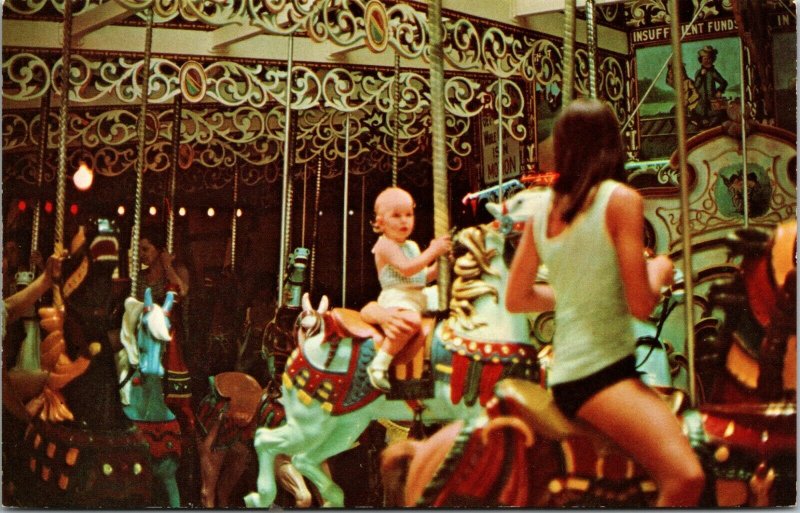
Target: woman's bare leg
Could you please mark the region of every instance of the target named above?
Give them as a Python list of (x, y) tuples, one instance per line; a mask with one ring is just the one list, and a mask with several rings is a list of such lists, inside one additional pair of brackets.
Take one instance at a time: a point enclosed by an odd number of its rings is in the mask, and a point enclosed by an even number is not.
[(705, 481), (704, 474), (698, 458), (690, 446), (675, 415), (671, 412), (666, 403), (638, 379), (627, 379), (602, 390), (587, 401), (578, 411), (578, 416), (605, 434), (634, 457), (655, 479), (659, 492), (656, 507), (694, 506), (698, 503)]

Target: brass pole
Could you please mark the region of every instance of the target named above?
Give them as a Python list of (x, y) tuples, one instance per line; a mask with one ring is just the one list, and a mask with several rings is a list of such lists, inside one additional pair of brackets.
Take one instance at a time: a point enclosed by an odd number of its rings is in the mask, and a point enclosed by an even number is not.
[(284, 302), (283, 291), (284, 274), (287, 256), (287, 248), (289, 243), (286, 239), (288, 227), (288, 196), (290, 167), (289, 156), (290, 151), (291, 127), (291, 82), (293, 67), (293, 35), (290, 34), (288, 40), (287, 74), (285, 99), (286, 103), (285, 116), (284, 145), (284, 155), (282, 185), (281, 235), (279, 258), (278, 285), (278, 307), (283, 306)]
[[(676, 120), (678, 140), (677, 145), (679, 160), (680, 193), (681, 205), (681, 221), (683, 244), (683, 268), (685, 292), (686, 347), (688, 362), (689, 392), (691, 405), (695, 406), (697, 402), (695, 376), (695, 361), (694, 304), (692, 262), (691, 229), (689, 218), (689, 189), (686, 142), (686, 107), (683, 87), (679, 83), (675, 88), (676, 96)], [(679, 77), (682, 66), (681, 30), (679, 17), (678, 0), (670, 0), (671, 16), (671, 38), (673, 57), (673, 68)]]
[[(449, 213), (447, 163), (446, 162), (444, 90), (443, 30), (441, 12), (441, 0), (431, 0), (428, 5), (428, 19), (430, 38), (430, 65), (431, 113), (432, 122), (431, 131), (432, 141), (433, 181), (434, 233), (436, 237), (448, 234), (450, 222)], [(438, 309), (442, 311), (446, 310), (448, 306), (448, 296), (450, 285), (450, 273), (448, 261), (446, 256), (441, 256), (438, 261)]]

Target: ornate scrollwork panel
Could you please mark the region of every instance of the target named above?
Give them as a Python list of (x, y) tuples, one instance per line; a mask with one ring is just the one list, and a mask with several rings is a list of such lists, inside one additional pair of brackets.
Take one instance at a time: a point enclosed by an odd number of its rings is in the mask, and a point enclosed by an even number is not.
[(49, 66), (42, 57), (31, 53), (20, 53), (5, 57), (2, 65), (3, 75), (3, 98), (19, 101), (27, 101), (39, 98), (50, 88), (51, 78)]

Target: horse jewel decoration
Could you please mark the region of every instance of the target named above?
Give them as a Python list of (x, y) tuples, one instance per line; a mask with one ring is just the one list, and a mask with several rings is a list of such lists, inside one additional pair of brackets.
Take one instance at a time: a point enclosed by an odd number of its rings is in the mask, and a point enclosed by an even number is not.
[[(739, 276), (719, 280), (711, 289), (710, 300), (725, 311), (718, 348), (717, 369), (702, 369), (714, 373), (712, 401), (684, 410), (678, 402), (672, 404), (706, 473), (706, 488), (699, 506), (712, 507), (794, 505), (796, 494), (796, 221), (778, 226), (772, 237), (756, 230), (739, 230), (727, 239), (732, 254), (743, 256)], [(538, 384), (516, 379), (500, 380), (483, 416), (451, 423), (423, 442), (409, 440), (390, 445), (382, 455), (382, 474), (388, 506), (403, 507), (650, 507), (658, 490), (643, 470), (598, 432), (567, 420), (555, 405), (550, 394)]]
[(144, 507), (150, 503), (151, 475), (147, 441), (123, 413), (119, 398), (112, 345), (113, 334), (119, 327), (119, 302), (113, 291), (112, 275), (119, 262), (119, 232), (113, 221), (99, 217), (82, 224), (70, 245), (70, 254), (62, 266), (63, 283), (59, 285), (64, 305), (39, 308), (40, 324), (47, 333), (40, 346), (41, 368), (48, 378), (40, 394), (28, 403), (31, 419), (22, 442), (19, 461), (9, 453), (9, 472), (21, 497), (28, 497), (37, 502), (23, 505), (28, 507), (85, 508), (119, 508)]
[(116, 355), (120, 387), (119, 393), (125, 414), (140, 430), (149, 444), (150, 452), (153, 463), (152, 471), (162, 484), (170, 507), (180, 507), (180, 496), (176, 478), (179, 459), (182, 453), (180, 425), (175, 415), (166, 405), (162, 382), (165, 372), (161, 361), (166, 345), (172, 338), (169, 316), (175, 295), (174, 291), (168, 291), (163, 306), (153, 303), (151, 288), (146, 288), (143, 303), (132, 297), (125, 299), (125, 309), (120, 336), (123, 347)]
[(369, 385), (366, 368), (382, 338), (376, 328), (361, 321), (359, 312), (338, 308), (327, 310), (327, 298), (323, 298), (319, 309), (312, 309), (307, 294), (303, 299), (303, 311), (296, 322), (298, 346), (292, 353), (283, 376), (281, 404), (285, 407), (286, 424), (274, 429), (263, 427), (256, 430), (254, 445), (258, 454), (259, 472), (256, 491), (244, 497), (247, 507), (269, 507), (277, 496), (273, 462), (278, 454), (290, 454), (292, 464), (317, 487), (324, 507), (343, 507), (343, 491), (320, 466), (325, 460), (348, 449), (373, 419), (414, 420), (429, 423), (476, 416), (491, 397), (494, 384), (499, 378), (512, 377), (533, 380), (537, 375), (535, 347), (530, 344), (528, 316), (508, 312), (503, 305), (511, 244), (527, 216), (526, 201), (508, 201), (502, 215), (509, 220), (502, 231), (500, 220), (461, 230), (455, 239), (456, 257), (449, 316), (440, 322), (425, 317), (421, 331), (394, 360), (390, 397)]

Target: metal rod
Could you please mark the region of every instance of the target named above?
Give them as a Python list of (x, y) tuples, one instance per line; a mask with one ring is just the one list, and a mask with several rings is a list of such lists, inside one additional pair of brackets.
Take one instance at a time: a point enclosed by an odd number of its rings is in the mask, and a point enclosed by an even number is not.
[[(434, 234), (437, 237), (445, 235), (449, 232), (450, 221), (449, 217), (448, 184), (446, 153), (446, 142), (444, 98), (444, 72), (443, 33), (441, 7), (442, 0), (431, 0), (428, 5), (428, 17), (430, 40), (430, 54), (431, 122), (433, 178)], [(442, 311), (447, 310), (449, 301), (448, 297), (450, 286), (450, 272), (447, 257), (443, 255), (438, 261), (438, 309)]]
[(288, 40), (287, 74), (286, 85), (286, 100), (284, 142), (284, 155), (282, 185), (281, 237), (279, 253), (278, 292), (278, 307), (283, 306), (284, 302), (283, 287), (283, 277), (285, 270), (287, 248), (289, 241), (286, 240), (286, 235), (288, 223), (287, 201), (289, 176), (290, 171), (289, 164), (291, 117), (292, 112), (291, 107), (291, 82), (293, 67), (293, 35), (290, 34)]
[(302, 211), (301, 234), (301, 247), (306, 247), (305, 243), (306, 235), (307, 206), (307, 192), (308, 178), (307, 174), (308, 170), (308, 163), (306, 162), (303, 168), (303, 192)]
[(740, 100), (741, 122), (741, 141), (743, 193), (743, 216), (744, 220), (743, 225), (746, 229), (749, 225), (749, 200), (748, 177), (747, 146), (746, 141), (747, 137), (746, 130), (746, 122), (747, 118), (746, 109), (747, 108), (745, 99), (746, 91), (745, 81), (746, 83), (744, 59), (745, 61), (745, 49), (741, 39), (739, 39), (740, 53), (740, 71), (741, 81)]
[(139, 259), (139, 248), (144, 174), (146, 161), (145, 157), (146, 139), (146, 120), (148, 103), (153, 21), (153, 8), (149, 7), (146, 12), (146, 20), (145, 49), (142, 74), (142, 100), (137, 127), (138, 145), (138, 155), (136, 167), (136, 184), (134, 218), (131, 240), (131, 260), (130, 264), (131, 290), (130, 297), (138, 297), (139, 277), (140, 264)]
[(504, 168), (503, 157), (504, 159), (503, 144), (504, 135), (503, 132), (503, 100), (504, 96), (503, 85), (503, 78), (498, 78), (498, 94), (497, 98), (498, 116), (497, 144), (498, 158), (498, 170), (499, 202), (503, 202), (503, 188)]
[[(43, 95), (40, 104), (40, 132), (38, 154), (38, 164), (36, 178), (37, 188), (37, 192), (41, 194), (46, 155), (49, 124), (50, 96), (50, 92), (48, 88)], [(30, 252), (30, 271), (34, 272), (33, 263), (34, 254), (38, 249), (41, 219), (41, 195), (36, 200), (33, 212), (32, 227), (32, 234)]]
[(399, 128), (400, 94), (400, 56), (399, 51), (395, 51), (394, 97), (393, 126), (393, 147), (392, 170), (392, 186), (396, 188), (397, 184), (399, 161), (399, 138), (400, 132)]
[(564, 23), (564, 31), (562, 64), (562, 98), (561, 109), (565, 108), (571, 101), (573, 97), (574, 67), (574, 50), (576, 19), (576, 0), (565, 0)]
[(237, 232), (237, 228), (238, 218), (237, 214), (238, 208), (238, 198), (239, 176), (238, 169), (234, 171), (233, 196), (233, 210), (231, 222), (231, 251), (230, 258), (231, 272), (234, 273), (236, 266), (236, 254)]
[(173, 117), (172, 136), (172, 156), (171, 169), (168, 193), (167, 220), (166, 247), (168, 253), (174, 253), (175, 196), (176, 190), (176, 184), (179, 155), (180, 137), (182, 118), (182, 101), (183, 95), (179, 92), (175, 98)]
[(596, 61), (597, 57), (595, 6), (595, 0), (586, 0), (586, 19), (587, 45), (589, 65), (589, 93), (591, 99), (597, 99)]
[(343, 260), (342, 271), (342, 290), (341, 295), (342, 301), (341, 303), (342, 307), (346, 307), (347, 273), (348, 213), (349, 205), (348, 201), (349, 183), (349, 165), (350, 127), (350, 112), (346, 113), (345, 130), (344, 174), (343, 207), (342, 247), (342, 256)]
[(311, 257), (309, 283), (309, 293), (313, 294), (315, 282), (316, 256), (318, 227), (320, 219), (320, 213), (319, 209), (321, 184), (322, 160), (322, 157), (320, 153), (317, 163), (316, 184), (314, 207), (313, 215), (314, 217), (314, 222), (311, 240)]
[[(693, 289), (691, 227), (689, 217), (689, 185), (686, 143), (686, 108), (683, 88), (680, 84), (675, 88), (676, 94), (676, 119), (678, 139), (677, 143), (679, 159), (679, 168), (681, 208), (681, 220), (683, 244), (683, 267), (685, 294), (686, 345), (688, 361), (689, 395), (692, 407), (697, 405), (695, 371), (694, 296)], [(673, 57), (673, 70), (680, 75), (682, 68), (682, 60), (681, 37), (678, 4), (678, 0), (670, 0), (671, 12), (671, 38)]]
[(362, 182), (360, 208), (360, 258), (359, 257), (360, 265), (360, 277), (359, 275), (360, 283), (359, 291), (362, 298), (364, 297), (365, 262), (365, 237), (366, 215), (365, 204), (366, 206), (366, 174), (361, 174)]

